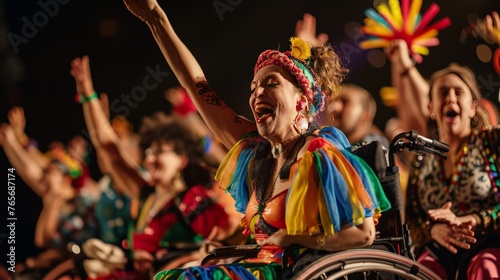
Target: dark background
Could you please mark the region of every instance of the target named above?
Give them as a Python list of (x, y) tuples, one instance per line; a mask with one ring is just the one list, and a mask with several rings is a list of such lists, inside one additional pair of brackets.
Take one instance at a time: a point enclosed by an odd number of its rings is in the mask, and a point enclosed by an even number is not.
[[(170, 70), (145, 24), (128, 12), (122, 2), (117, 0), (43, 0), (39, 1), (9, 0), (0, 2), (0, 122), (6, 122), (7, 111), (13, 106), (24, 106), (27, 122), (26, 133), (37, 140), (43, 152), (51, 141), (67, 142), (75, 134), (85, 135), (81, 105), (74, 102), (75, 84), (69, 73), (70, 61), (77, 56), (90, 55), (94, 86), (98, 92), (107, 92), (115, 106), (111, 114), (124, 113), (137, 127), (142, 116), (158, 109), (169, 109), (162, 96), (163, 89), (178, 84), (173, 74), (163, 79), (156, 88), (128, 104), (122, 99), (123, 95), (130, 95), (134, 87), (142, 85), (148, 69), (160, 69), (163, 73)], [(364, 0), (341, 1), (229, 0), (201, 1), (183, 0), (161, 1), (178, 34), (199, 60), (210, 83), (234, 110), (250, 117), (247, 101), (253, 66), (259, 53), (266, 49), (288, 49), (288, 38), (294, 34), (295, 23), (306, 11), (318, 17), (318, 32), (328, 33), (331, 42), (343, 56), (350, 73), (347, 81), (364, 87), (374, 94), (379, 107), (375, 123), (383, 129), (387, 120), (395, 114), (394, 110), (382, 104), (379, 93), (381, 87), (390, 86), (390, 68), (380, 50), (362, 51), (356, 46), (356, 26), (363, 24), (364, 10), (373, 6), (374, 1)], [(462, 30), (475, 18), (482, 17), (494, 10), (500, 11), (500, 2), (496, 0), (452, 1), (436, 1), (441, 8), (435, 20), (448, 16), (452, 21), (452, 26), (440, 32), (441, 45), (430, 48), (430, 53), (418, 67), (424, 77), (454, 61), (466, 65), (475, 70), (485, 97), (498, 104), (498, 89), (500, 79), (494, 70), (492, 62), (481, 62), (476, 55), (476, 47), (484, 41), (470, 37), (464, 42), (459, 41)], [(38, 251), (33, 245), (33, 231), (41, 206), (41, 200), (17, 178), (16, 203), (17, 216), (16, 241), (16, 261), (20, 262)], [(6, 257), (6, 227), (0, 229), (0, 250), (3, 264)], [(9, 164), (0, 151), (0, 177), (5, 178)], [(6, 214), (6, 200), (2, 194), (1, 210), (0, 217)], [(370, 56), (379, 62), (377, 68), (368, 63)], [(42, 7), (51, 3), (51, 15)], [(422, 12), (430, 5), (431, 1), (424, 1)], [(13, 38), (24, 38), (22, 42), (12, 43)], [(497, 46), (486, 45), (493, 52)], [(35, 30), (27, 28), (34, 23)], [(93, 172), (96, 180), (100, 174)]]

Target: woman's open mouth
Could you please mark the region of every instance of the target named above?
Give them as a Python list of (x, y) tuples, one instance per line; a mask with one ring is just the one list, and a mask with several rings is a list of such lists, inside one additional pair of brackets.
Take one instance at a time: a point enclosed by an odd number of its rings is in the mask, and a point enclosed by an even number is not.
[(450, 110), (446, 111), (444, 115), (445, 115), (445, 118), (449, 121), (453, 121), (459, 114), (459, 113), (453, 110)]
[(268, 104), (260, 103), (256, 105), (254, 109), (255, 113), (257, 116), (257, 122), (260, 123), (264, 121), (267, 118), (273, 115), (276, 109)]

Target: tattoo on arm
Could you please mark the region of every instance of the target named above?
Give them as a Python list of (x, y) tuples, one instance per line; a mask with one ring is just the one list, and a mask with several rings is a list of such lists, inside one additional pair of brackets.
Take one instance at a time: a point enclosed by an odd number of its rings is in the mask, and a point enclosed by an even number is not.
[(209, 104), (224, 108), (226, 107), (226, 105), (222, 99), (218, 96), (208, 84), (207, 82), (200, 82), (196, 84), (196, 88), (200, 88), (200, 90), (198, 94), (200, 95), (202, 100)]

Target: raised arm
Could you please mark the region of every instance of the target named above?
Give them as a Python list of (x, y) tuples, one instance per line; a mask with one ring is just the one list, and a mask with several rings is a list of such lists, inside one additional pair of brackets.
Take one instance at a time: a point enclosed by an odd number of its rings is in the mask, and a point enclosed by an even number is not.
[(416, 130), (423, 135), (427, 134), (427, 124), (430, 114), (429, 107), (429, 86), (411, 60), (408, 52), (408, 48), (404, 40), (394, 40), (389, 47), (385, 48), (385, 52), (391, 62), (391, 76), (393, 85), (398, 92), (399, 99), (397, 107), (397, 114), (405, 131)]
[(146, 22), (163, 54), (182, 87), (184, 87), (203, 118), (207, 125), (215, 135), (226, 147), (230, 148), (245, 134), (256, 129), (255, 124), (244, 118), (238, 115), (226, 104), (215, 93), (210, 87), (200, 66), (194, 57), (177, 35), (171, 25), (165, 13), (159, 5), (156, 0), (124, 0), (125, 5), (132, 13), (143, 21)]
[(35, 237), (34, 241), (36, 246), (40, 248), (51, 247), (54, 237), (58, 235), (59, 223), (62, 209), (66, 203), (66, 199), (64, 193), (61, 188), (55, 186), (53, 181), (54, 184), (49, 183), (48, 190), (46, 194), (43, 198), (43, 207), (36, 224), (35, 231)]
[(24, 108), (15, 106), (8, 113), (8, 119), (10, 124), (14, 130), (16, 136), (19, 141), (26, 150), (32, 155), (33, 159), (37, 161), (39, 165), (44, 169), (48, 164), (47, 158), (43, 154), (32, 142), (33, 140), (28, 137), (25, 132), (26, 122), (26, 118), (24, 112)]
[(99, 153), (98, 157), (107, 168), (105, 171), (109, 173), (112, 178), (115, 187), (120, 191), (133, 198), (139, 198), (140, 187), (147, 184), (140, 174), (139, 167), (135, 161), (122, 149), (118, 137), (112, 128), (109, 119), (97, 97), (93, 85), (91, 77), (89, 59), (87, 55), (81, 58), (77, 58), (72, 61), (70, 73), (75, 78), (77, 93), (83, 97), (82, 103), (87, 126), (91, 140)]
[(4, 123), (0, 129), (0, 142), (11, 165), (15, 168), (17, 173), (22, 179), (38, 196), (42, 197), (45, 193), (46, 187), (42, 182), (44, 170), (34, 158), (21, 144), (15, 135), (14, 129), (8, 124)]

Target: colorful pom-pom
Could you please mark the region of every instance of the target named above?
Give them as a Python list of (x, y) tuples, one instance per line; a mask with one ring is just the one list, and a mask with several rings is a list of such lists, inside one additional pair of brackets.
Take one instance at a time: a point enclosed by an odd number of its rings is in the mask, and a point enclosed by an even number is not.
[(360, 41), (359, 45), (361, 49), (382, 48), (390, 45), (390, 41), (396, 39), (401, 39), (406, 41), (408, 48), (413, 59), (419, 64), (422, 60), (422, 55), (428, 55), (429, 52), (428, 47), (439, 45), (438, 31), (451, 25), (450, 19), (446, 17), (430, 25), (431, 21), (435, 18), (440, 9), (438, 5), (434, 3), (422, 14), (419, 13), (422, 5), (422, 0), (388, 0), (387, 3), (383, 2), (376, 7), (367, 9), (364, 14), (368, 17), (364, 20), (365, 26), (361, 27), (361, 32), (368, 37), (364, 40)]

